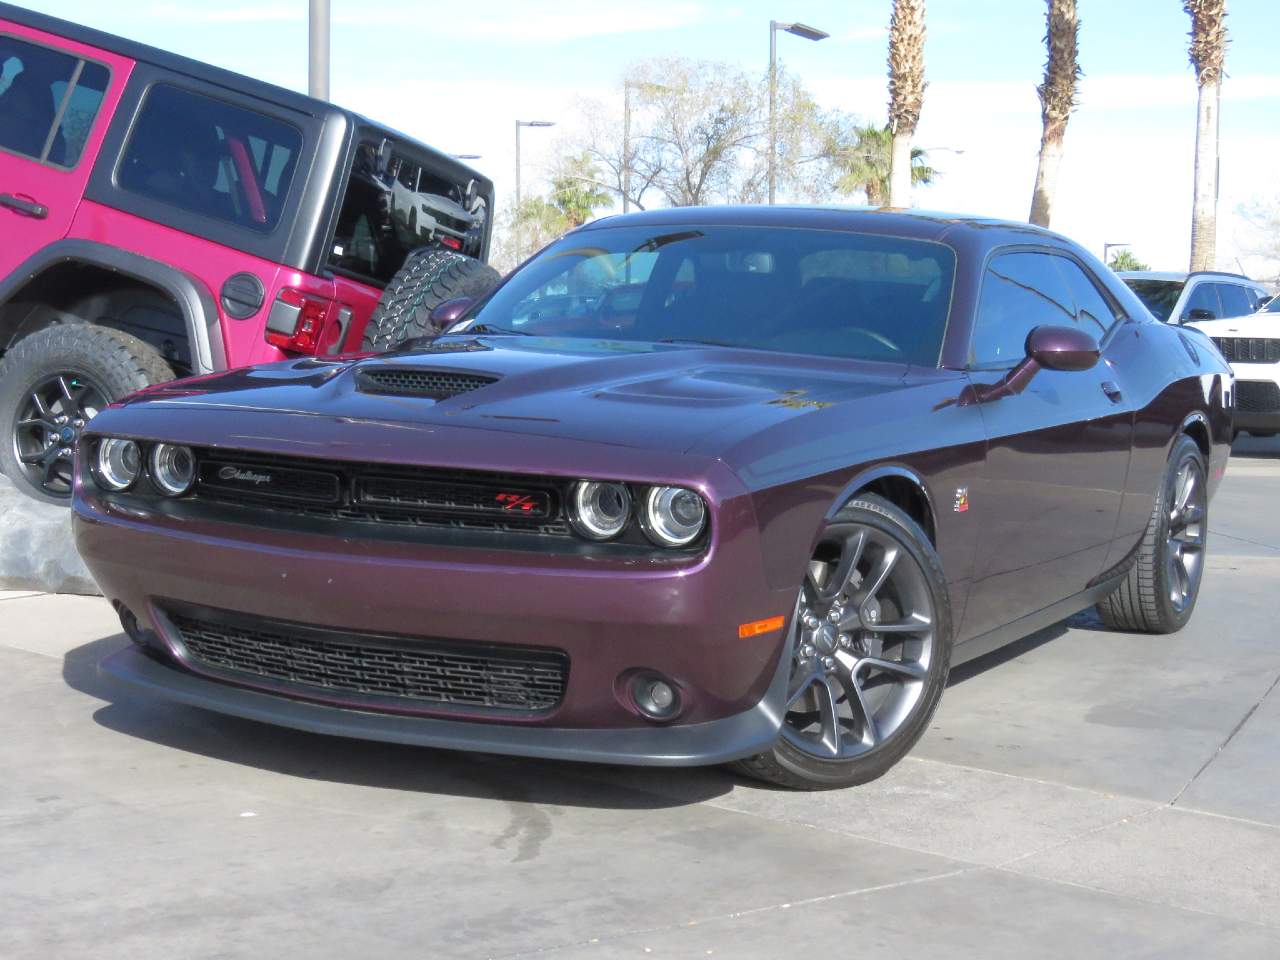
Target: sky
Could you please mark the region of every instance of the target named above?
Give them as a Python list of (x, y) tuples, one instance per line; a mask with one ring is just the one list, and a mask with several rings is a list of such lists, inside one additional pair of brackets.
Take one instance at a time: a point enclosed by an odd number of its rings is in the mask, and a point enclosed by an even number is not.
[[(769, 19), (809, 23), (832, 34), (819, 43), (779, 34), (779, 57), (825, 108), (848, 111), (867, 121), (884, 122), (886, 107), (885, 59), (891, 0), (728, 2), (659, 0), (622, 4), (590, 0), (482, 0), (469, 4), (403, 0), (332, 0), (332, 100), (449, 152), (481, 154), (472, 164), (493, 179), (502, 198), (514, 190), (514, 124), (517, 119), (554, 120), (556, 128), (524, 130), (522, 150), (525, 190), (536, 190), (560, 138), (573, 138), (582, 97), (621, 106), (621, 76), (634, 63), (662, 55), (726, 61), (757, 74), (767, 70)], [(1197, 87), (1185, 52), (1189, 20), (1178, 0), (1080, 0), (1081, 103), (1070, 121), (1051, 226), (1102, 254), (1103, 243), (1128, 243), (1137, 257), (1158, 269), (1185, 269), (1188, 260)], [(1026, 220), (1030, 205), (1041, 126), (1035, 87), (1044, 73), (1044, 4), (1041, 0), (928, 0), (925, 95), (916, 144), (929, 149), (942, 176), (913, 196), (918, 207)], [(302, 91), (307, 87), (307, 0), (23, 0), (25, 5)], [(1280, 269), (1248, 255), (1257, 238), (1237, 211), (1243, 203), (1280, 201), (1280, 1), (1228, 0), (1229, 44), (1222, 96), (1218, 266), (1273, 277)]]

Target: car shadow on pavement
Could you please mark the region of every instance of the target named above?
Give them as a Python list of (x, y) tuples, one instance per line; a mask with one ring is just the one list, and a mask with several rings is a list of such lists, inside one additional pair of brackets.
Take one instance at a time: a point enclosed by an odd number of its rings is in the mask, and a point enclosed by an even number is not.
[(293, 777), (395, 790), (514, 802), (608, 809), (661, 809), (701, 802), (726, 794), (740, 781), (725, 768), (629, 768), (467, 753), (335, 737), (293, 730), (211, 712), (134, 692), (97, 673), (98, 662), (130, 642), (122, 633), (93, 641), (67, 652), (63, 662), (63, 678), (70, 688), (105, 702), (93, 715), (97, 724), (123, 735), (189, 753)]
[(1071, 618), (1045, 628), (951, 669), (948, 682), (948, 687), (962, 683), (1064, 636), (1069, 628), (1086, 629), (1102, 629), (1099, 621), (1096, 627), (1087, 618), (1091, 616), (1096, 617), (1091, 609)]

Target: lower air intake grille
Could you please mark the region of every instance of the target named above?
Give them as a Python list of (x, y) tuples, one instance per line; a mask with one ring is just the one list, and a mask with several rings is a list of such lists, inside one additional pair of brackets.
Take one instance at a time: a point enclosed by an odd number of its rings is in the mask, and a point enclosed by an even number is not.
[(496, 382), (496, 378), (474, 374), (404, 368), (358, 368), (355, 376), (360, 392), (387, 395), (415, 397), (443, 400)]
[(1238, 411), (1250, 413), (1280, 413), (1280, 386), (1273, 382), (1265, 381), (1249, 381), (1241, 380), (1236, 382), (1237, 401), (1236, 406)]
[(373, 708), (436, 704), (526, 712), (545, 711), (558, 705), (563, 697), (568, 671), (568, 656), (560, 651), (531, 648), (349, 633), (268, 620), (243, 621), (239, 616), (210, 611), (188, 612), (167, 612), (193, 665), (234, 681), (263, 684), (304, 697), (340, 701)]

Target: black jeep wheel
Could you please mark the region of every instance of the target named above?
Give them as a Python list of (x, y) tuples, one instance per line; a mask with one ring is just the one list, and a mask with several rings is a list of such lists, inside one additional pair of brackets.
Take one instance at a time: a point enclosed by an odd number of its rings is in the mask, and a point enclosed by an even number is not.
[(478, 299), (488, 293), (500, 281), (500, 275), (493, 268), (478, 260), (453, 251), (429, 247), (413, 251), (386, 288), (371, 318), (365, 333), (363, 343), (366, 350), (386, 351), (411, 338), (431, 335), (428, 320), (431, 311), (440, 303), (462, 297)]
[(66, 504), (70, 498), (74, 449), (84, 425), (110, 402), (151, 384), (173, 379), (173, 371), (154, 349), (133, 336), (109, 328), (77, 323), (52, 326), (26, 337), (6, 353), (0, 365), (0, 470), (25, 494), (47, 502)]

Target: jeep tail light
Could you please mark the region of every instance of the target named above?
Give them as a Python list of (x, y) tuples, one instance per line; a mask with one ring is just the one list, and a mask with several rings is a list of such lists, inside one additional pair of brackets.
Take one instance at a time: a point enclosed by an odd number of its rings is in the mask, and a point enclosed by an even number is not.
[(449, 236), (439, 236), (438, 239), (443, 246), (456, 251), (461, 251), (463, 245), (461, 240), (457, 238)]
[(265, 335), (267, 341), (282, 350), (306, 354), (328, 354), (340, 352), (352, 315), (351, 309), (326, 298), (292, 288), (284, 288), (279, 292), (268, 317)]

